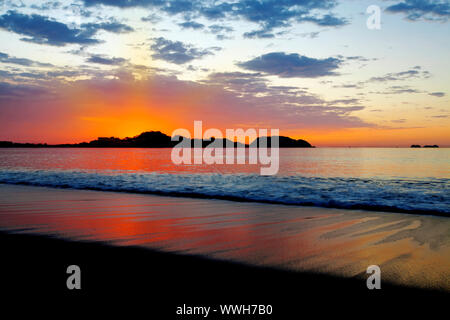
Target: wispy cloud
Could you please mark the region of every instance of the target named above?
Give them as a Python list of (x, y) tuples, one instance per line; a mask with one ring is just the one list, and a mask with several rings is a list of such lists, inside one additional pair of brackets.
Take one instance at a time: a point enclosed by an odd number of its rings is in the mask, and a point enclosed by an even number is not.
[(407, 19), (411, 21), (426, 20), (431, 21), (436, 20), (444, 22), (449, 20), (450, 14), (450, 4), (448, 0), (406, 0), (397, 3), (386, 8), (386, 11), (392, 13), (401, 13), (405, 14)]
[(205, 49), (200, 49), (193, 46), (189, 44), (186, 44), (180, 41), (173, 41), (166, 39), (162, 37), (158, 37), (153, 39), (154, 42), (151, 46), (152, 51), (154, 52), (151, 56), (155, 59), (160, 59), (171, 63), (178, 64), (184, 64), (193, 60), (201, 58), (208, 55), (213, 55), (215, 51), (219, 50), (221, 49), (217, 47), (213, 47)]
[(437, 97), (441, 98), (439, 97), (444, 97), (445, 95), (445, 93), (443, 92), (433, 92), (428, 94), (431, 96)]
[(122, 58), (115, 58), (117, 57), (110, 58), (103, 55), (92, 55), (85, 61), (87, 62), (100, 64), (107, 65), (115, 65), (113, 66), (121, 65), (127, 61), (126, 59)]
[(367, 82), (381, 82), (396, 81), (400, 81), (409, 79), (414, 78), (428, 78), (431, 76), (429, 72), (425, 70), (420, 70), (423, 69), (419, 66), (417, 66), (413, 68), (406, 71), (399, 72), (395, 73), (389, 73), (382, 76), (374, 77), (370, 78)]
[(0, 52), (0, 62), (4, 63), (13, 64), (30, 67), (53, 67), (53, 65), (49, 63), (43, 63), (28, 59), (24, 58), (20, 58), (14, 57), (2, 52)]

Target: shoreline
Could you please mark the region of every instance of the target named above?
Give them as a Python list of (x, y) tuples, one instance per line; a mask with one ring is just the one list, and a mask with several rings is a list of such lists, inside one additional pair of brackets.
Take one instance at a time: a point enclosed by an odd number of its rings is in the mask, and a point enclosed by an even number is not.
[(0, 185), (0, 231), (30, 233), (55, 236), (70, 241), (97, 241), (120, 246), (137, 246), (152, 250), (156, 249), (170, 253), (184, 253), (206, 257), (211, 259), (296, 272), (312, 272), (347, 278), (366, 279), (366, 267), (379, 264), (383, 272), (383, 283), (389, 283), (450, 291), (450, 220), (443, 217), (307, 207), (298, 207), (270, 204), (237, 202), (111, 192), (11, 185)]
[(228, 195), (210, 195), (193, 192), (163, 191), (150, 191), (110, 189), (91, 187), (84, 187), (82, 188), (42, 184), (37, 184), (25, 182), (9, 183), (0, 182), (0, 186), (4, 185), (37, 187), (46, 188), (68, 190), (81, 190), (103, 192), (112, 192), (130, 194), (157, 196), (167, 197), (184, 198), (211, 200), (220, 200), (241, 203), (246, 203), (265, 204), (286, 206), (293, 207), (305, 207), (329, 209), (356, 211), (361, 211), (385, 213), (431, 216), (450, 218), (450, 214), (447, 212), (419, 210), (409, 210), (390, 206), (376, 205), (370, 205), (370, 206), (358, 204), (350, 207), (344, 207), (320, 205), (312, 203), (292, 203), (274, 200), (254, 199)]
[[(56, 305), (80, 312), (90, 310), (110, 314), (122, 313), (166, 319), (185, 319), (175, 314), (179, 306), (206, 306), (216, 309), (225, 304), (272, 305), (273, 315), (269, 319), (286, 319), (311, 313), (324, 316), (361, 316), (360, 308), (370, 310), (378, 306), (378, 311), (401, 316), (416, 314), (417, 310), (445, 309), (450, 293), (449, 220), (441, 217), (369, 212), (279, 205), (168, 197), (110, 192), (48, 188), (0, 184), (0, 233), (2, 288), (7, 294), (5, 305), (31, 306)], [(366, 267), (378, 263), (381, 269), (381, 290), (368, 290)], [(67, 290), (67, 270), (71, 264), (81, 268), (81, 290)], [(239, 319), (244, 316), (222, 316), (215, 314), (207, 318)], [(187, 319), (199, 319), (204, 317), (186, 316)]]

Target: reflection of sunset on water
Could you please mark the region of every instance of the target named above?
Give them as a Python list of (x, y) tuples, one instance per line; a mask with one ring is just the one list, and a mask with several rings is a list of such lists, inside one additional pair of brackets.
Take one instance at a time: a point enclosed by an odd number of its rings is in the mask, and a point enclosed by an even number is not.
[[(349, 148), (343, 149), (325, 148), (315, 149), (280, 149), (280, 166), (278, 175), (291, 175), (337, 177), (436, 177), (445, 178), (450, 176), (448, 168), (448, 160), (450, 156), (450, 149), (421, 150), (409, 149), (369, 148)], [(189, 165), (185, 164), (175, 165), (171, 160), (172, 149), (134, 148), (76, 148), (64, 149), (0, 149), (0, 168), (22, 168), (56, 170), (91, 170), (111, 174), (118, 174), (121, 170), (129, 172), (188, 173), (253, 174), (259, 174), (261, 165), (248, 165), (248, 149), (246, 153), (246, 164), (225, 164), (221, 165), (193, 164)]]
[[(423, 240), (423, 235), (431, 232), (444, 236), (449, 227), (447, 218), (432, 218), (400, 214), (297, 207), (277, 205), (240, 203), (216, 200), (202, 200), (144, 195), (8, 186), (3, 188), (0, 201), (0, 229), (13, 231), (45, 234), (68, 239), (102, 241), (122, 246), (137, 245), (166, 251), (205, 255), (210, 257), (259, 265), (279, 267), (286, 269), (319, 271), (347, 276), (361, 275), (369, 264), (378, 264), (382, 266), (386, 280), (422, 286), (430, 285), (450, 289), (450, 283), (441, 280), (449, 279), (450, 249), (447, 242), (436, 239)], [(425, 276), (422, 271), (423, 266), (429, 269)], [(14, 192), (14, 199), (9, 195)]]

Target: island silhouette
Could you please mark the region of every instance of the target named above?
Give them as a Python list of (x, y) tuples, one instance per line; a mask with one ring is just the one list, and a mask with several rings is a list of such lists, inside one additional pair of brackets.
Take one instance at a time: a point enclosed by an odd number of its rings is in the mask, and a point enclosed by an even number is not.
[[(439, 148), (439, 146), (437, 145), (424, 145), (423, 148)], [(422, 148), (421, 145), (414, 144), (409, 148)]]
[[(89, 142), (84, 142), (72, 144), (58, 144), (36, 143), (20, 143), (8, 141), (0, 141), (0, 148), (52, 148), (56, 147), (71, 148), (172, 148), (176, 146), (182, 141), (188, 146), (194, 147), (200, 145), (204, 148), (217, 140), (213, 137), (208, 140), (204, 139), (199, 141), (195, 139), (191, 139), (181, 136), (178, 137), (178, 141), (172, 141), (171, 137), (159, 131), (148, 131), (133, 137), (127, 137), (122, 139), (115, 137), (100, 137)], [(295, 139), (284, 136), (279, 136), (279, 148), (315, 148), (308, 142), (301, 139)], [(223, 147), (231, 145), (235, 147), (260, 147), (262, 142), (266, 142), (267, 147), (271, 147), (271, 137), (259, 137), (249, 144), (251, 145), (234, 142), (227, 139), (223, 138)]]

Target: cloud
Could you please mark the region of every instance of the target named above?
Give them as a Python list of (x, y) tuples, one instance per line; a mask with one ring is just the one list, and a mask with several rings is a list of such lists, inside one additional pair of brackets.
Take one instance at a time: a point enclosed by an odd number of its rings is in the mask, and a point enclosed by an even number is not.
[(267, 39), (274, 38), (275, 36), (274, 34), (267, 31), (267, 30), (262, 29), (260, 30), (256, 30), (249, 32), (247, 32), (243, 34), (244, 38), (253, 39), (257, 38), (262, 39)]
[(368, 80), (368, 82), (379, 82), (396, 81), (400, 81), (409, 79), (414, 78), (428, 78), (432, 75), (426, 70), (422, 71), (420, 66), (417, 66), (409, 70), (395, 73), (389, 73), (383, 76), (377, 77), (373, 77)]
[(330, 104), (345, 104), (343, 105), (355, 104), (359, 103), (359, 99), (352, 98), (350, 99), (339, 99), (330, 101)]
[(430, 117), (434, 118), (447, 118), (450, 116), (446, 115), (435, 115)]
[(157, 38), (153, 38), (154, 43), (150, 46), (153, 51), (152, 58), (156, 59), (160, 59), (171, 63), (178, 64), (183, 64), (191, 61), (197, 59), (201, 58), (208, 55), (213, 55), (215, 51), (220, 50), (220, 48), (214, 47), (206, 49), (199, 49), (192, 46), (193, 45), (185, 44), (180, 41), (172, 41), (161, 37)]
[(231, 27), (222, 25), (214, 24), (212, 26), (211, 24), (208, 28), (210, 32), (216, 35), (216, 39), (219, 40), (223, 40), (232, 39), (232, 37), (228, 35), (226, 35), (227, 33), (229, 34), (233, 32), (235, 30)]
[(391, 120), (391, 122), (396, 123), (405, 123), (406, 121), (406, 119), (394, 119), (396, 120)]
[(30, 7), (33, 9), (46, 11), (47, 10), (49, 10), (58, 9), (62, 7), (62, 3), (58, 1), (49, 1), (40, 5), (34, 4), (33, 3)]
[(208, 27), (211, 33), (216, 34), (220, 33), (227, 32), (229, 33), (234, 31), (235, 30), (231, 27), (222, 25), (214, 24)]
[(94, 44), (99, 43), (99, 40), (93, 39), (83, 34), (83, 30), (79, 29), (70, 29), (66, 24), (52, 20), (50, 20), (46, 17), (34, 14), (30, 15), (21, 14), (14, 11), (9, 11), (0, 17), (0, 28), (8, 31), (27, 36), (29, 38), (24, 38), (21, 40), (42, 44), (47, 44), (57, 46), (62, 46), (68, 44)]
[(126, 59), (122, 58), (114, 58), (116, 57), (110, 58), (106, 57), (102, 55), (92, 55), (85, 61), (88, 62), (106, 65), (115, 65), (113, 66), (121, 65), (127, 61)]
[(184, 29), (195, 29), (193, 30), (203, 29), (205, 26), (203, 24), (195, 22), (196, 21), (187, 21), (185, 22), (177, 24)]
[(261, 77), (261, 73), (232, 72), (231, 72), (219, 72), (215, 73), (208, 74), (208, 79), (201, 82), (209, 85), (214, 85), (225, 89), (231, 91), (235, 92), (240, 95), (245, 95), (263, 93), (267, 93), (268, 89), (267, 84), (268, 84), (268, 80)]
[(133, 31), (135, 30), (131, 27), (127, 25), (114, 21), (110, 22), (96, 23), (89, 23), (83, 24), (80, 26), (84, 29), (83, 34), (86, 35), (91, 36), (95, 35), (98, 31), (102, 30), (114, 33), (118, 33), (119, 34), (124, 33), (128, 33)]
[(133, 31), (131, 27), (114, 21), (101, 23), (92, 23), (82, 24), (80, 28), (69, 28), (66, 24), (53, 20), (51, 20), (47, 17), (35, 14), (29, 15), (19, 13), (15, 11), (9, 11), (0, 17), (0, 28), (15, 33), (28, 37), (20, 40), (41, 44), (46, 44), (56, 46), (63, 46), (67, 44), (73, 44), (88, 45), (100, 43), (99, 40), (92, 38), (98, 31), (103, 30), (115, 33), (125, 33)]
[[(108, 79), (75, 80), (70, 82), (54, 79), (50, 82), (43, 82), (35, 86), (0, 84), (0, 124), (2, 136), (20, 136), (20, 139), (27, 140), (38, 132), (41, 138), (49, 142), (57, 140), (64, 142), (93, 137), (92, 134), (113, 135), (130, 128), (131, 123), (135, 131), (162, 130), (169, 133), (176, 128), (190, 128), (194, 120), (203, 120), (210, 127), (215, 127), (219, 129), (245, 127), (264, 128), (271, 127), (283, 130), (296, 130), (300, 128), (313, 128), (330, 130), (342, 128), (371, 127), (372, 125), (351, 114), (364, 108), (360, 106), (344, 107), (329, 106), (325, 101), (311, 95), (294, 92), (296, 88), (268, 88), (267, 95), (245, 94), (224, 89), (220, 84), (202, 83), (180, 80), (172, 76), (165, 76), (153, 74), (146, 78), (134, 79), (127, 77)], [(97, 127), (92, 122), (86, 123), (86, 117), (106, 120), (110, 125)], [(231, 79), (233, 75), (224, 74), (215, 78)], [(235, 74), (234, 76), (251, 78), (253, 75)], [(73, 130), (61, 130), (70, 126)], [(166, 125), (168, 119), (174, 120)], [(164, 105), (164, 113), (160, 110)], [(128, 101), (133, 101), (132, 107)], [(22, 128), (19, 133), (16, 128)]]
[(307, 32), (303, 33), (300, 33), (299, 36), (306, 38), (314, 39), (318, 37), (320, 33), (321, 32)]
[(444, 97), (445, 95), (445, 93), (443, 92), (433, 92), (428, 94), (431, 96), (440, 97)]
[[(191, 16), (199, 16), (212, 21), (220, 19), (227, 19), (231, 20), (236, 18), (251, 22), (259, 25), (259, 30), (248, 32), (244, 36), (248, 38), (257, 37), (270, 37), (274, 28), (288, 27), (294, 22), (300, 23), (305, 22), (313, 23), (320, 26), (331, 27), (337, 27), (347, 24), (346, 20), (332, 14), (330, 10), (337, 6), (337, 1), (333, 0), (305, 0), (301, 1), (295, 0), (267, 0), (263, 1), (253, 0), (245, 0), (234, 2), (227, 2), (217, 3), (213, 1), (207, 2), (200, 0), (194, 0), (190, 1), (184, 0), (162, 1), (164, 0), (83, 0), (86, 6), (102, 5), (113, 6), (121, 8), (144, 7), (157, 9), (170, 15), (181, 14)], [(319, 12), (325, 12), (321, 16)]]
[(21, 58), (13, 57), (5, 53), (1, 52), (0, 53), (0, 62), (12, 64), (15, 64), (23, 66), (32, 67), (52, 67), (53, 65), (49, 63), (43, 63), (28, 59), (24, 58)]
[(448, 0), (406, 0), (397, 3), (386, 8), (386, 11), (392, 13), (401, 13), (405, 14), (407, 19), (411, 21), (425, 20), (430, 21), (447, 21), (450, 16), (450, 4)]
[(337, 75), (336, 71), (339, 67), (342, 61), (342, 60), (335, 58), (317, 59), (299, 55), (295, 53), (289, 54), (282, 52), (272, 52), (245, 62), (240, 62), (237, 65), (244, 69), (253, 71), (262, 72), (268, 75), (276, 75), (283, 78), (290, 78), (294, 77), (305, 78), (315, 78), (325, 76)]
[(5, 82), (0, 82), (0, 101), (5, 99), (5, 101), (16, 98), (29, 98), (43, 95), (49, 93), (48, 89), (38, 86), (29, 85), (23, 84), (12, 84)]
[(161, 16), (154, 13), (151, 14), (145, 17), (142, 17), (141, 20), (145, 22), (150, 22), (154, 24), (155, 24), (161, 21), (162, 20)]
[(343, 25), (347, 24), (347, 20), (343, 18), (339, 18), (329, 14), (328, 14), (321, 17), (311, 16), (307, 16), (302, 18), (296, 19), (300, 22), (305, 21), (314, 23), (320, 26), (333, 27), (343, 26)]
[(419, 93), (423, 93), (423, 91), (422, 91), (408, 87), (409, 86), (391, 86), (387, 88), (387, 91), (383, 91), (371, 92), (369, 93), (378, 94), (388, 95), (395, 94), (402, 94), (409, 93), (407, 94)]
[(361, 89), (363, 88), (360, 83), (356, 84), (347, 84), (333, 85), (333, 88), (338, 88), (349, 89), (353, 88), (351, 89)]

